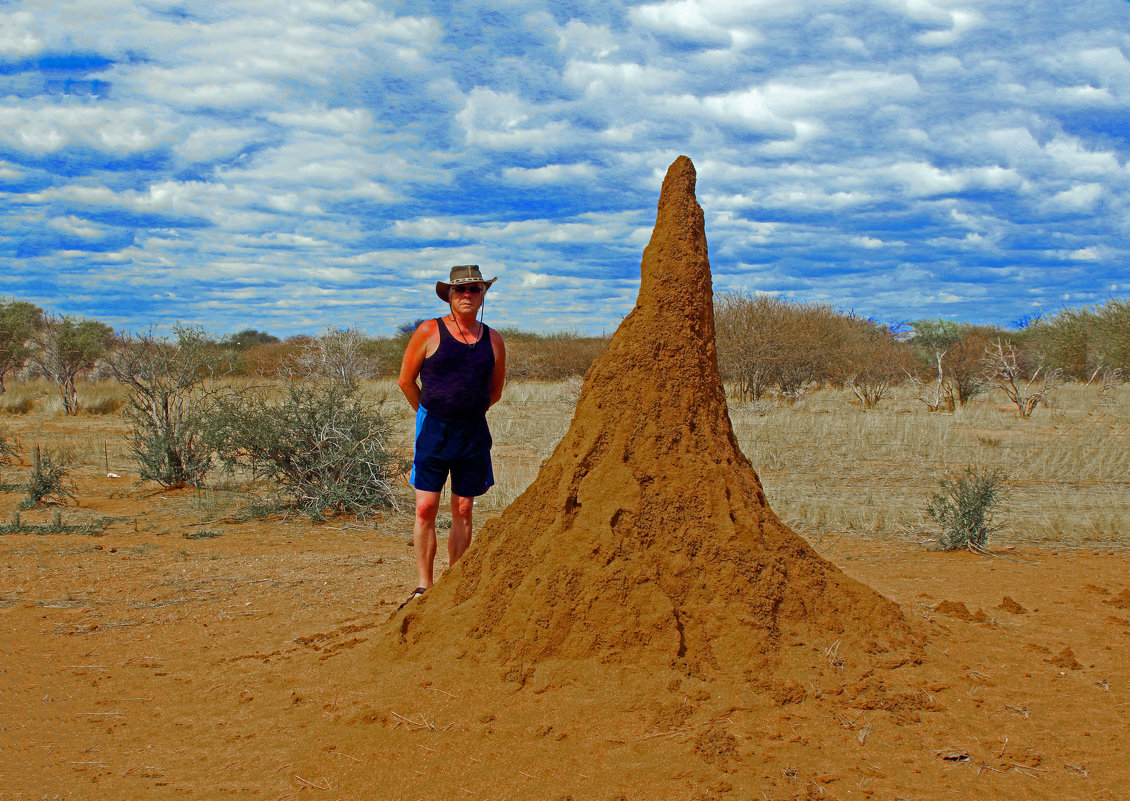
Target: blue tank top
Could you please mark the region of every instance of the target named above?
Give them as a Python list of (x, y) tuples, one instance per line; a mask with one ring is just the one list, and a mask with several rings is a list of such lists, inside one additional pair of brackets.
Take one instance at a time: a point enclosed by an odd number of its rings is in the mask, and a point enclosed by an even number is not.
[(424, 359), (420, 373), (421, 387), (420, 404), (431, 414), (450, 419), (470, 419), (483, 418), (490, 405), (490, 383), (495, 361), (489, 328), (483, 323), (479, 339), (475, 343), (467, 344), (453, 337), (442, 319), (437, 319), (440, 341), (437, 350)]

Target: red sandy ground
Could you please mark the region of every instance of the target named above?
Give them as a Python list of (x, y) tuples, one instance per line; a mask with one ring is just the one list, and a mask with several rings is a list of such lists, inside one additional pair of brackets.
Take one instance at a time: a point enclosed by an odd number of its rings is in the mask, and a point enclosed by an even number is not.
[[(547, 665), (524, 684), (474, 685), (457, 665), (401, 663), (377, 674), (374, 653), (395, 607), (414, 583), (405, 521), (311, 525), (302, 520), (218, 524), (222, 537), (193, 541), (192, 491), (160, 492), (79, 470), (80, 507), (64, 516), (117, 515), (105, 535), (6, 535), (0, 547), (0, 800), (65, 798), (129, 799), (249, 797), (331, 799), (816, 799), (1124, 799), (1130, 779), (1130, 558), (1127, 554), (1018, 548), (991, 556), (929, 552), (917, 544), (845, 539), (817, 544), (820, 553), (847, 573), (896, 601), (929, 634), (924, 664), (904, 668), (907, 692), (861, 693), (829, 643), (828, 668), (819, 675), (776, 675), (735, 688), (687, 678), (658, 685), (624, 665)], [(0, 506), (13, 507), (19, 496), (2, 494)]]

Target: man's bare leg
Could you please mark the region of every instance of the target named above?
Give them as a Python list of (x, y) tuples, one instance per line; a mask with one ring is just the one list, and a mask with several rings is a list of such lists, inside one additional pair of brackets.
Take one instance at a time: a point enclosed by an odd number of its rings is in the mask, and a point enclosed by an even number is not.
[(459, 496), (452, 493), (451, 506), (452, 522), (448, 544), (450, 565), (454, 565), (470, 545), (472, 534), (472, 519), (474, 498)]
[(441, 493), (428, 491), (416, 490), (416, 509), (413, 538), (419, 580), (418, 587), (429, 588), (434, 582), (434, 561), (437, 549), (437, 542), (435, 524), (439, 506)]

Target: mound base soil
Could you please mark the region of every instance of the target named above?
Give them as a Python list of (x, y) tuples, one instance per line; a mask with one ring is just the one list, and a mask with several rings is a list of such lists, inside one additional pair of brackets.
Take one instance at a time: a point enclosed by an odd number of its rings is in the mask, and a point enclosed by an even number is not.
[[(175, 508), (191, 499), (189, 492), (112, 498), (108, 480), (78, 475), (84, 506), (104, 514), (143, 513), (142, 532), (116, 531), (98, 539), (59, 535), (0, 537), (0, 797), (8, 801), (59, 798), (159, 799), (220, 797), (362, 799), (938, 799), (1005, 798), (1122, 799), (1130, 782), (1130, 617), (1117, 603), (1130, 589), (1128, 555), (1018, 550), (994, 557), (926, 552), (916, 545), (884, 544), (846, 538), (820, 549), (822, 556), (900, 604), (928, 636), (922, 662), (864, 677), (830, 650), (823, 669), (778, 673), (727, 685), (687, 677), (675, 682), (624, 666), (594, 663), (587, 674), (546, 663), (525, 680), (484, 684), (460, 662), (408, 665), (374, 675), (371, 650), (414, 575), (403, 521), (379, 535), (369, 526), (312, 533), (300, 522), (228, 524), (214, 541), (179, 537)], [(971, 620), (932, 610), (943, 602), (965, 605)], [(1028, 610), (1022, 615), (997, 608), (1007, 596)], [(1056, 664), (1067, 647), (1078, 666)]]

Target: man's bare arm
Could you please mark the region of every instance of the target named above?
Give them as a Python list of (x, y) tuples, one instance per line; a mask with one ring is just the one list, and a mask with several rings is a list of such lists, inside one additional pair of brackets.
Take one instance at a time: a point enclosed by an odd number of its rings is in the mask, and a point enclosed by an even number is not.
[(490, 383), (490, 402), (492, 406), (501, 398), (505, 382), (506, 368), (506, 352), (502, 336), (492, 328), (490, 330), (492, 347), (494, 351), (495, 361)]
[(420, 403), (420, 387), (417, 382), (424, 360), (428, 354), (429, 344), (433, 339), (438, 339), (438, 327), (435, 320), (428, 320), (421, 323), (411, 337), (405, 351), (398, 380), (398, 384), (413, 410), (418, 410)]

